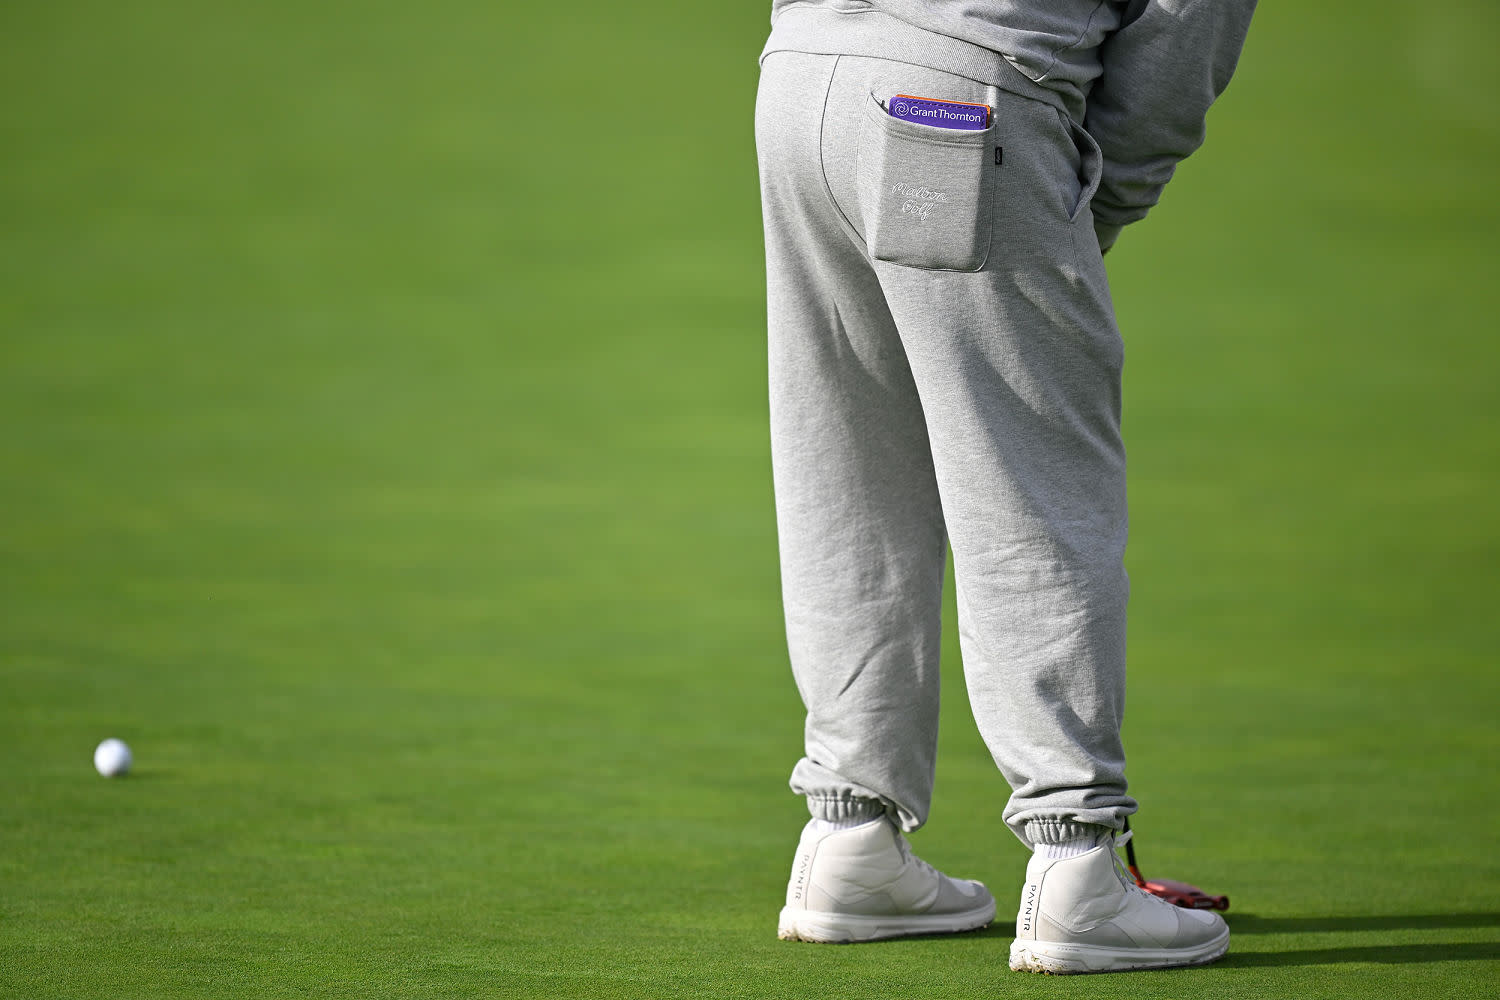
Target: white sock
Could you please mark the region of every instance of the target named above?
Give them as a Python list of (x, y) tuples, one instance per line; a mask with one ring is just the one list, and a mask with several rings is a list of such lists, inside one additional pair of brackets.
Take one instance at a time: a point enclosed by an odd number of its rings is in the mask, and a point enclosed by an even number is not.
[(1097, 844), (1095, 838), (1079, 838), (1053, 844), (1039, 843), (1034, 845), (1034, 853), (1045, 860), (1064, 860), (1080, 856), (1092, 850)]
[(816, 833), (823, 834), (850, 829), (872, 822), (872, 817), (863, 817), (861, 818), (849, 818), (837, 820), (827, 820), (819, 818), (814, 818), (810, 821), (812, 830)]

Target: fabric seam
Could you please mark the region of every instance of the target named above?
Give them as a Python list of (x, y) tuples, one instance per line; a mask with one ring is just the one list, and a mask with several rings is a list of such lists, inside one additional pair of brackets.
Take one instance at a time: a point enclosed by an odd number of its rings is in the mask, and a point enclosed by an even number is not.
[(1072, 42), (1053, 53), (1051, 61), (1043, 72), (1036, 78), (1036, 82), (1040, 83), (1048, 78), (1061, 60), (1063, 54), (1073, 51), (1087, 35), (1088, 31), (1099, 12), (1105, 6), (1105, 0), (1100, 0), (1090, 14), (1081, 32)]
[(856, 240), (859, 247), (868, 257), (868, 245), (847, 215), (834, 194), (827, 177), (826, 165), (824, 159), (824, 132), (826, 127), (828, 103), (838, 68), (843, 56), (835, 54), (833, 64), (829, 72), (820, 114), (817, 144), (817, 150), (820, 180), (829, 203), (849, 235)]

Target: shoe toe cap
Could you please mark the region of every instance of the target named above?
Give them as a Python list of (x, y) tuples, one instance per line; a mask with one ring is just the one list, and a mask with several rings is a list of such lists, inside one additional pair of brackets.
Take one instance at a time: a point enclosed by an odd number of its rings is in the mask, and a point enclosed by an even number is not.
[(930, 912), (967, 912), (986, 905), (994, 905), (994, 899), (986, 887), (978, 881), (942, 877)]
[(1212, 911), (1174, 907), (1178, 920), (1177, 943), (1185, 945), (1211, 941), (1228, 932), (1227, 925), (1220, 915)]

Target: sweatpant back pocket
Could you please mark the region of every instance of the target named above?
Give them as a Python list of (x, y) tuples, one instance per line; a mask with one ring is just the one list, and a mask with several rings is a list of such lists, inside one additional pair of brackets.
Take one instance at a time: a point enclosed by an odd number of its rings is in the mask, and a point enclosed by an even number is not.
[(891, 117), (872, 95), (862, 122), (858, 150), (857, 185), (865, 239), (870, 255), (877, 260), (931, 270), (976, 271), (984, 267), (991, 246), (991, 174), (988, 154), (991, 130), (959, 131), (918, 124)]

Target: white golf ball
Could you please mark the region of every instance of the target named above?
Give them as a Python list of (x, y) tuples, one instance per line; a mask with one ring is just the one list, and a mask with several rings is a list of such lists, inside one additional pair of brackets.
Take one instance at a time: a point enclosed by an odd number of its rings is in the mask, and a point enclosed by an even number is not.
[(99, 773), (107, 778), (122, 775), (128, 772), (132, 763), (132, 754), (128, 746), (121, 739), (109, 738), (100, 743), (94, 752), (94, 764)]

